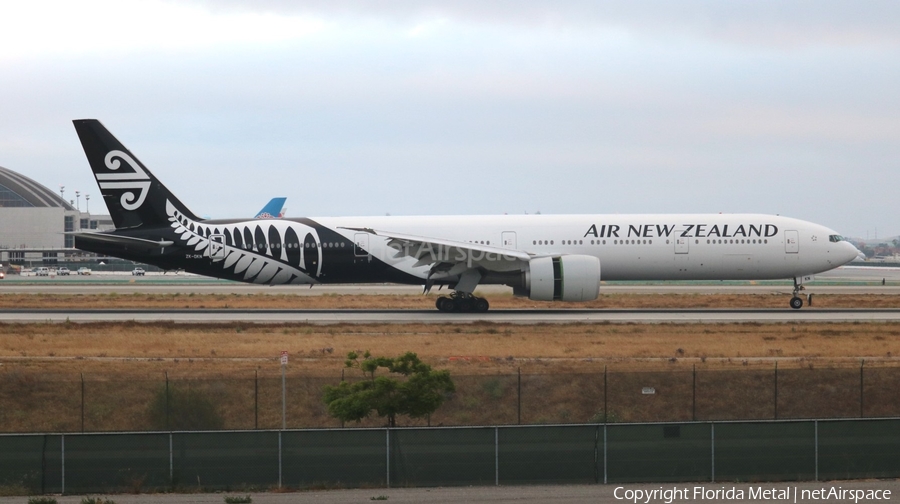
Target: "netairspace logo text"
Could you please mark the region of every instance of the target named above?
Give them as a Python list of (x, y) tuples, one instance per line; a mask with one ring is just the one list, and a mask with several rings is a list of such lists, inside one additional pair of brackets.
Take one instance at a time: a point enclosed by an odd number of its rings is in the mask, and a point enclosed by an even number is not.
[(737, 501), (744, 500), (755, 501), (759, 500), (792, 502), (812, 500), (852, 502), (882, 500), (891, 500), (891, 490), (869, 489), (845, 489), (839, 486), (799, 489), (795, 486), (779, 487), (751, 486), (746, 488), (728, 487), (723, 486), (716, 488), (703, 486), (685, 487), (660, 487), (656, 489), (629, 489), (619, 486), (613, 492), (615, 499), (626, 501), (636, 504), (648, 504), (652, 502), (660, 502), (671, 504), (678, 501), (731, 500)]

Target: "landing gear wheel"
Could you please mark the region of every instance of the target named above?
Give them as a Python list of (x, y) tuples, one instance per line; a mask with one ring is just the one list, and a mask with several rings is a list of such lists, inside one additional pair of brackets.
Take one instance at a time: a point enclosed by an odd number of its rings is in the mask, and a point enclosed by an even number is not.
[(473, 296), (472, 294), (455, 291), (449, 297), (443, 296), (437, 298), (435, 302), (436, 307), (440, 312), (483, 313), (489, 311), (489, 302), (484, 298)]
[(456, 306), (453, 300), (444, 296), (440, 296), (442, 297), (438, 297), (435, 303), (437, 309), (442, 312), (451, 312), (455, 310)]
[(472, 312), (475, 306), (474, 298), (470, 297), (461, 297), (456, 299), (456, 305), (459, 312), (465, 313)]
[[(790, 305), (792, 309), (799, 310), (803, 305), (803, 300), (800, 296), (800, 292), (806, 288), (800, 283), (800, 278), (796, 276), (793, 280), (794, 286), (792, 294), (793, 296), (790, 301)], [(808, 301), (810, 306), (812, 305), (812, 297), (811, 293), (808, 297)]]

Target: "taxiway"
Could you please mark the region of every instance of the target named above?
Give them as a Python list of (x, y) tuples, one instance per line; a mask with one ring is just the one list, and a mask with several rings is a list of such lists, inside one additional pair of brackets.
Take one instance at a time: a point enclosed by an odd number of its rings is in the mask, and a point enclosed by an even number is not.
[(485, 313), (444, 313), (433, 310), (310, 310), (259, 309), (255, 310), (233, 309), (191, 309), (51, 310), (25, 309), (0, 311), (0, 322), (14, 323), (71, 322), (121, 322), (126, 321), (147, 322), (170, 321), (178, 323), (230, 323), (234, 322), (265, 323), (355, 324), (394, 323), (461, 324), (483, 322), (523, 324), (558, 323), (744, 323), (839, 322), (900, 322), (900, 309), (814, 309), (794, 310), (786, 309), (672, 309), (662, 310), (626, 309), (496, 310)]

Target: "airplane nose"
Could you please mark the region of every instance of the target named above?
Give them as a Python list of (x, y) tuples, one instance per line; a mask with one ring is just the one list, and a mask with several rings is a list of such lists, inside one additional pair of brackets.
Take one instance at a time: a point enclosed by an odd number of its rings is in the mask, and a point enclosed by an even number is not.
[(842, 247), (841, 251), (841, 255), (844, 260), (844, 264), (864, 256), (852, 243), (845, 241), (840, 243)]

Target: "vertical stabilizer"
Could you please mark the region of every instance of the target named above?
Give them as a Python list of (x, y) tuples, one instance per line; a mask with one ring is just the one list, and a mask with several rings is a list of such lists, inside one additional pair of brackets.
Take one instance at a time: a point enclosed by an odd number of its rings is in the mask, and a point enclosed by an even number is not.
[(255, 215), (254, 219), (275, 219), (283, 217), (284, 209), (285, 197), (278, 197), (273, 199)]
[(198, 218), (189, 210), (135, 157), (98, 121), (93, 119), (73, 120), (73, 122), (116, 229), (132, 229), (136, 228), (169, 226), (170, 222), (166, 210), (167, 200), (186, 216), (196, 221), (203, 220)]

